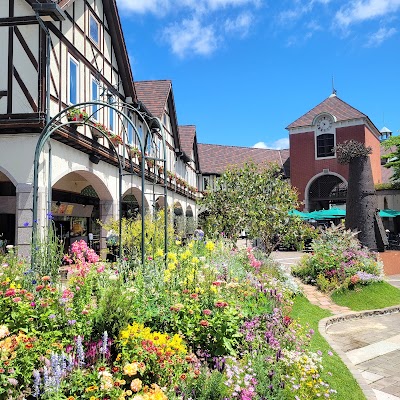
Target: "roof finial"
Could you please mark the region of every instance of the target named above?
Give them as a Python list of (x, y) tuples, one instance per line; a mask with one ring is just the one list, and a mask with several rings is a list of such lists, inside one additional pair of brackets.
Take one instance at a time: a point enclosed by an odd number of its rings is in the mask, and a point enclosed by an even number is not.
[(337, 92), (336, 88), (335, 90), (334, 81), (334, 75), (332, 75), (332, 93), (330, 97), (332, 97), (336, 96)]

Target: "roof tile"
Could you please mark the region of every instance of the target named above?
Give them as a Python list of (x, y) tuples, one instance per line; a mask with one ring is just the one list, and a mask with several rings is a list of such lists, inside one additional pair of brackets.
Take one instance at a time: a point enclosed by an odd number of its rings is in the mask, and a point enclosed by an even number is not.
[(337, 97), (336, 95), (332, 95), (326, 99), (302, 116), (290, 124), (286, 129), (290, 129), (300, 127), (311, 126), (315, 117), (320, 114), (325, 112), (331, 114), (336, 117), (336, 121), (342, 121), (361, 118), (368, 118), (367, 116)]
[(150, 81), (135, 81), (134, 83), (136, 90), (138, 100), (143, 103), (146, 107), (152, 114), (152, 115), (161, 119), (163, 115), (166, 104), (171, 90), (172, 84), (170, 80), (152, 80)]
[(289, 156), (289, 149), (282, 150), (266, 149), (230, 146), (207, 144), (198, 144), (200, 167), (203, 174), (221, 174), (230, 167), (235, 166), (242, 166), (248, 162), (253, 162), (260, 165), (272, 162), (276, 162), (284, 168), (286, 174), (288, 175), (287, 164)]

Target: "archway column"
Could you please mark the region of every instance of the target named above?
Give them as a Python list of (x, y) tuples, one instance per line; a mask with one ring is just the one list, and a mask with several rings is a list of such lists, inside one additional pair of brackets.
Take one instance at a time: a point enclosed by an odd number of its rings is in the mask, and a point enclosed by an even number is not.
[[(33, 190), (33, 185), (19, 182), (16, 186), (16, 245), (18, 249), (18, 255), (25, 258), (30, 258), (31, 251), (32, 231), (32, 226), (31, 222), (32, 218)], [(41, 189), (39, 193), (38, 209), (42, 210), (45, 203), (45, 192)]]

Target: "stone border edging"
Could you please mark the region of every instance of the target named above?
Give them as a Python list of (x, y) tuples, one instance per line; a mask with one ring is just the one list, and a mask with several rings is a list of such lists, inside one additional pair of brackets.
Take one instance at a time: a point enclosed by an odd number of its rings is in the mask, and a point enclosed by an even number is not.
[(326, 331), (329, 326), (338, 323), (351, 320), (390, 314), (400, 312), (400, 305), (376, 310), (370, 310), (358, 312), (342, 314), (341, 315), (328, 317), (320, 320), (318, 325), (318, 329), (320, 333), (334, 350), (342, 360), (358, 383), (364, 394), (367, 400), (376, 400), (376, 396), (374, 392), (367, 383), (363, 376), (358, 370), (350, 361), (344, 351), (340, 349), (338, 345), (332, 341)]

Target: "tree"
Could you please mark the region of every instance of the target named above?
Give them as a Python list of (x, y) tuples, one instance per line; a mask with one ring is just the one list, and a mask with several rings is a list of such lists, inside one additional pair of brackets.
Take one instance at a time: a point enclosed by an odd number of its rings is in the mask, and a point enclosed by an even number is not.
[(390, 150), (390, 152), (386, 154), (381, 156), (382, 158), (387, 160), (387, 162), (384, 166), (387, 168), (393, 168), (394, 173), (390, 179), (394, 182), (400, 182), (400, 136), (393, 136), (388, 139), (382, 142), (382, 146), (387, 150)]
[(380, 250), (384, 250), (384, 243), (386, 236), (383, 229), (383, 225), (377, 210), (377, 199), (373, 180), (371, 164), (369, 155), (372, 151), (371, 147), (367, 147), (363, 144), (354, 140), (350, 140), (338, 145), (336, 149), (339, 164), (349, 164), (349, 173), (346, 203), (346, 218), (345, 225), (347, 229), (358, 231), (358, 238), (363, 246), (365, 246), (374, 251)]
[(222, 232), (235, 243), (241, 230), (246, 229), (250, 237), (260, 239), (268, 254), (288, 236), (297, 231), (300, 236), (305, 225), (297, 216), (289, 215), (289, 211), (297, 207), (297, 193), (284, 178), (280, 167), (276, 164), (269, 164), (262, 169), (253, 163), (247, 163), (242, 168), (234, 167), (228, 170), (217, 180), (215, 189), (208, 192), (200, 203), (206, 210), (215, 232)]

